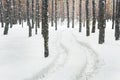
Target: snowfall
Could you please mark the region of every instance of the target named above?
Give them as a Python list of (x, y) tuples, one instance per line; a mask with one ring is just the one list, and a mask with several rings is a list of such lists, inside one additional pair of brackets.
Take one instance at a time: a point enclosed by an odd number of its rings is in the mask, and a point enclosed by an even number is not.
[(96, 33), (91, 33), (91, 36), (87, 37), (86, 36), (85, 31), (86, 33), (85, 27), (82, 27), (82, 31), (81, 33), (77, 32), (80, 30), (78, 28), (79, 26), (77, 21), (75, 21), (75, 27), (74, 29), (70, 26), (69, 30), (67, 27), (65, 22), (61, 23), (59, 20), (58, 25), (58, 29), (59, 30), (55, 31), (55, 27), (51, 27), (49, 23), (49, 48), (50, 54), (48, 58), (44, 58), (44, 52), (43, 39), (41, 35), (41, 29), (38, 29), (38, 35), (34, 35), (35, 31), (33, 28), (33, 33), (32, 37), (28, 38), (28, 25), (27, 27), (25, 22), (23, 28), (22, 27), (22, 26), (18, 24), (9, 29), (9, 34), (5, 36), (3, 34), (3, 28), (0, 28), (0, 80), (120, 80), (120, 41), (115, 41), (114, 34), (114, 30), (111, 29), (112, 22), (110, 21), (107, 22), (106, 32), (105, 37), (105, 43), (101, 45), (102, 44), (98, 44), (98, 29), (96, 29)]

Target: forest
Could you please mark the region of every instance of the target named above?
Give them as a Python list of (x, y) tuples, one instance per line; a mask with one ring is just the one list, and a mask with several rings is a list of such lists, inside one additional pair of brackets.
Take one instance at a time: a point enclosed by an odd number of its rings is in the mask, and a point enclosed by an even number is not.
[[(99, 44), (100, 44), (104, 43), (105, 39), (104, 41), (105, 33), (106, 21), (111, 20), (112, 20), (112, 28), (110, 29), (114, 29), (115, 27), (115, 40), (119, 40), (119, 38), (120, 16), (119, 11), (120, 13), (119, 0), (48, 0), (50, 1), (46, 0), (1, 0), (0, 3), (0, 15), (1, 27), (4, 28), (3, 34), (6, 35), (8, 34), (9, 28), (9, 23), (11, 29), (13, 25), (19, 23), (23, 28), (23, 24), (26, 20), (29, 28), (29, 37), (33, 36), (32, 35), (32, 31), (35, 27), (35, 34), (37, 34), (37, 31), (40, 26), (41, 26), (42, 30), (41, 34), (43, 35), (45, 44), (45, 54), (47, 54), (47, 55), (44, 56), (48, 56), (48, 38), (49, 38), (48, 33), (49, 33), (48, 28), (48, 23), (51, 22), (51, 26), (54, 26), (55, 24), (55, 30), (57, 30), (57, 22), (60, 18), (63, 23), (65, 19), (67, 20), (67, 24), (66, 24), (69, 29), (70, 25), (70, 22), (72, 22), (72, 28), (74, 28), (74, 22), (76, 19), (79, 23), (79, 32), (83, 31), (82, 30), (82, 27), (86, 25), (86, 36), (90, 36), (90, 33), (95, 33), (95, 29), (98, 28), (99, 30)], [(92, 30), (90, 30), (90, 26), (89, 26), (92, 22)], [(98, 22), (98, 24), (96, 27), (96, 22)], [(83, 26), (82, 24), (83, 22)]]
[(120, 0), (0, 0), (0, 80), (120, 80), (120, 40)]

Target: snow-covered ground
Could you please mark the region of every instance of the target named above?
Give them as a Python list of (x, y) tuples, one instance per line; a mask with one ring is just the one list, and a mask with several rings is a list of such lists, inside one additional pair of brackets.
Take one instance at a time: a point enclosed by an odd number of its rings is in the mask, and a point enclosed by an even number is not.
[(49, 33), (50, 39), (49, 43), (50, 47), (50, 55), (48, 58), (44, 58), (43, 50), (43, 39), (40, 33), (40, 28), (39, 31), (38, 35), (35, 35), (34, 32), (35, 31), (33, 28), (33, 37), (29, 38), (28, 37), (28, 28), (24, 22), (24, 28), (21, 27), (21, 25), (16, 25), (11, 29), (9, 29), (9, 35), (5, 36), (3, 36), (3, 29), (0, 29), (0, 80), (52, 80), (120, 80), (120, 61), (119, 63), (120, 57), (120, 41), (115, 41), (114, 38), (114, 30), (111, 29), (111, 21), (107, 22), (106, 35), (106, 41), (103, 45), (99, 45), (98, 42), (98, 29), (95, 34), (92, 33), (90, 37), (86, 37), (85, 34), (85, 27), (83, 27), (83, 29), (82, 33), (78, 33), (78, 28), (77, 21), (74, 29), (70, 28), (71, 29), (67, 29), (66, 25), (66, 21), (65, 23), (59, 23), (58, 27), (58, 31), (55, 31), (53, 26), (49, 28), (50, 34)]

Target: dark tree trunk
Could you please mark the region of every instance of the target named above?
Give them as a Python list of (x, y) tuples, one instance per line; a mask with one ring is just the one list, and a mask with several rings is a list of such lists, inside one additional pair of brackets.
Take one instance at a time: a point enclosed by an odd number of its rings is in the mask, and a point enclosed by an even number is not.
[(32, 28), (30, 22), (30, 13), (29, 9), (30, 11), (29, 4), (29, 0), (27, 0), (26, 4), (27, 2), (27, 24), (29, 28), (29, 37), (33, 36), (32, 35)]
[(11, 8), (10, 4), (10, 0), (6, 0), (6, 2), (5, 9), (6, 7), (5, 12), (5, 22), (4, 35), (7, 35), (8, 33), (10, 21), (10, 8)]
[(117, 0), (116, 3), (116, 14), (115, 27), (115, 40), (119, 40), (120, 36), (120, 0)]
[(112, 21), (112, 29), (114, 29), (115, 21), (115, 0), (113, 0), (113, 10)]
[(79, 32), (83, 31), (82, 30), (82, 0), (80, 0), (79, 3)]
[(32, 28), (34, 28), (34, 0), (32, 0)]
[(104, 41), (105, 35), (105, 29), (106, 25), (105, 14), (106, 11), (105, 10), (106, 6), (105, 8), (106, 3), (105, 0), (99, 0), (99, 21), (98, 22), (99, 26), (98, 24), (99, 32), (99, 44), (100, 44), (104, 43), (105, 39)]
[(73, 3), (72, 7), (73, 5), (72, 10), (72, 28), (74, 28), (74, 17), (75, 5), (75, 0), (71, 0), (74, 1), (71, 3)]
[(1, 27), (3, 28), (4, 27), (3, 18), (3, 7), (2, 0), (0, 0), (0, 15)]
[(68, 0), (66, 0), (66, 4), (67, 10), (67, 26), (69, 29), (69, 22), (70, 24), (69, 15), (69, 4)]
[(19, 0), (18, 10), (19, 16), (19, 24), (21, 24), (21, 7), (22, 9), (21, 4), (21, 0)]
[(38, 32), (37, 29), (39, 25), (38, 26), (39, 22), (38, 20), (39, 16), (39, 9), (38, 11), (39, 7), (39, 0), (36, 0), (36, 23), (35, 30), (35, 34), (39, 33)]
[(92, 8), (93, 14), (92, 27), (92, 33), (95, 33), (96, 23), (96, 8), (95, 4), (96, 6), (95, 0), (92, 0)]
[(51, 19), (51, 26), (54, 26), (54, 0), (52, 0), (52, 8)]
[(89, 24), (90, 26), (89, 14), (89, 0), (86, 0), (86, 36), (90, 36), (90, 27)]
[(40, 28), (40, 4), (39, 6), (40, 2), (39, 4), (40, 0), (38, 3), (38, 28)]
[(17, 24), (16, 13), (16, 0), (13, 0), (13, 24)]
[(55, 30), (57, 30), (57, 0), (55, 0)]
[(48, 45), (49, 47), (48, 42), (49, 37), (48, 24), (48, 18), (47, 14), (48, 10), (48, 0), (42, 0), (42, 33), (44, 40), (44, 56), (47, 57), (49, 56), (49, 48)]

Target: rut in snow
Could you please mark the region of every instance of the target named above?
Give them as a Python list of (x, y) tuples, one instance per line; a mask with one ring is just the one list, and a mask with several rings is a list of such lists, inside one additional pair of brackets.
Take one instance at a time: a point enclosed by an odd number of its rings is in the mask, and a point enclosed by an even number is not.
[[(59, 40), (60, 40), (59, 36), (57, 36), (55, 42), (56, 42), (56, 45), (53, 46), (56, 46), (56, 49), (53, 50), (58, 50), (58, 51), (56, 51), (56, 53), (57, 54), (52, 63), (51, 63), (40, 71), (39, 73), (36, 73), (35, 75), (27, 79), (24, 80), (41, 80), (41, 79), (44, 79), (48, 75), (54, 73), (56, 70), (58, 70), (59, 68), (63, 67), (67, 58), (68, 52), (63, 45), (59, 43)], [(59, 53), (58, 51), (60, 51)], [(59, 49), (59, 50), (58, 49)], [(65, 54), (64, 54), (65, 53)]]
[(83, 69), (80, 75), (81, 75), (79, 79), (76, 80), (87, 80), (91, 77), (96, 73), (100, 63), (98, 55), (87, 43), (82, 42), (78, 40), (76, 36), (72, 33), (70, 34), (74, 37), (76, 41), (79, 45), (85, 52), (86, 54), (87, 52), (86, 57), (87, 55), (87, 61), (86, 65)]

